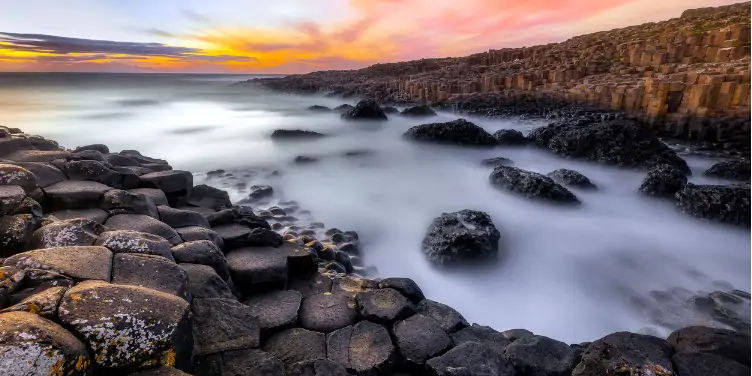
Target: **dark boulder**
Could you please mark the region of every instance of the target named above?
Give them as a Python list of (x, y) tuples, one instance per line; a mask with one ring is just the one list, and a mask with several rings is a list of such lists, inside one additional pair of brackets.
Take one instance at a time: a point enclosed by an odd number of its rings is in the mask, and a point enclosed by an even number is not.
[(190, 195), (193, 185), (193, 176), (189, 171), (171, 170), (166, 171), (154, 172), (140, 176), (142, 188), (157, 188), (162, 190), (166, 195), (171, 206), (179, 206), (185, 203), (186, 198)]
[(687, 184), (687, 177), (682, 171), (670, 165), (663, 164), (652, 167), (648, 172), (645, 178), (642, 182), (639, 188), (639, 192), (645, 195), (652, 196), (672, 198), (680, 190)]
[(473, 146), (491, 146), (496, 145), (496, 139), (490, 134), (482, 128), (464, 119), (460, 119), (449, 122), (443, 123), (433, 123), (420, 125), (409, 128), (402, 136), (416, 141), (440, 143)]
[(107, 211), (112, 215), (119, 214), (142, 214), (154, 218), (159, 219), (159, 215), (156, 204), (150, 198), (145, 195), (123, 190), (114, 189), (104, 193), (100, 208)]
[(5, 159), (11, 159), (10, 156), (18, 151), (29, 150), (33, 149), (33, 145), (28, 140), (24, 138), (12, 137), (5, 137), (0, 139), (0, 155)]
[(127, 253), (144, 254), (160, 256), (174, 262), (174, 259), (171, 250), (171, 246), (170, 242), (160, 236), (143, 232), (123, 230), (116, 230), (114, 231), (107, 231), (101, 234), (95, 243), (95, 245), (106, 247), (115, 254), (122, 253)]
[(282, 331), (271, 336), (263, 346), (263, 350), (272, 355), (284, 363), (287, 368), (298, 362), (320, 359), (326, 359), (327, 355), (326, 336), (322, 333), (307, 330), (300, 328), (290, 328)]
[(321, 133), (313, 131), (296, 129), (277, 129), (271, 134), (271, 138), (275, 140), (291, 140), (312, 139), (316, 139), (321, 138), (326, 136)]
[(719, 178), (749, 182), (750, 180), (750, 161), (742, 159), (743, 160), (731, 160), (719, 162), (710, 167), (709, 169), (704, 172), (705, 175)]
[(378, 283), (378, 288), (390, 288), (396, 290), (411, 301), (416, 304), (425, 299), (425, 297), (420, 287), (412, 279), (406, 278), (383, 278)]
[(469, 342), (453, 348), (446, 353), (440, 356), (431, 359), (426, 362), (426, 368), (429, 375), (434, 376), (516, 376), (515, 371), (511, 364), (495, 349), (488, 345), (475, 342)]
[(247, 236), (246, 241), (246, 245), (250, 246), (267, 247), (280, 247), (285, 241), (283, 237), (278, 233), (267, 229), (261, 228), (255, 228), (250, 231)]
[(212, 242), (221, 249), (225, 248), (224, 242), (222, 238), (218, 233), (213, 230), (202, 227), (194, 226), (185, 227), (174, 229), (179, 235), (181, 239), (185, 242), (197, 241), (202, 240), (208, 240)]
[(300, 308), (302, 296), (299, 292), (290, 290), (280, 290), (253, 296), (248, 299), (243, 303), (249, 307), (249, 312), (254, 316), (258, 318), (258, 323), (261, 331), (273, 331), (294, 326), (298, 320), (298, 313)]
[(698, 326), (693, 326), (677, 330), (669, 335), (668, 342), (678, 354), (689, 353), (699, 353), (712, 354), (736, 361), (748, 367), (750, 366), (750, 335), (743, 333), (729, 330)]
[(343, 366), (352, 374), (361, 375), (387, 375), (391, 373), (398, 359), (398, 354), (392, 342), (389, 332), (384, 326), (367, 321), (362, 321), (354, 325), (343, 328), (329, 334), (326, 339), (326, 357), (330, 360)]
[(492, 157), (494, 158), (489, 158), (481, 160), (480, 164), (484, 166), (489, 166), (493, 167), (502, 166), (509, 166), (514, 165), (514, 162), (510, 159), (503, 157)]
[(750, 227), (750, 185), (732, 185), (728, 186), (712, 185), (696, 185), (690, 183), (676, 193), (677, 205), (682, 212), (702, 219), (746, 227)]
[(226, 191), (206, 185), (203, 184), (194, 186), (190, 194), (187, 199), (187, 203), (194, 206), (216, 210), (226, 209), (232, 207), (232, 204), (230, 200), (229, 195)]
[(268, 222), (258, 217), (249, 206), (235, 206), (231, 208), (218, 211), (208, 216), (207, 219), (212, 228), (219, 226), (233, 224), (238, 224), (243, 225), (249, 228), (261, 228), (272, 229), (268, 223)]
[(425, 299), (417, 305), (417, 312), (425, 316), (430, 317), (437, 321), (443, 330), (448, 333), (452, 333), (468, 326), (469, 325), (465, 318), (456, 310), (448, 306), (429, 299)]
[(286, 286), (288, 275), (299, 275), (316, 272), (317, 268), (314, 254), (308, 249), (292, 243), (287, 243), (278, 248), (268, 247), (247, 247), (234, 250), (226, 255), (232, 278), (240, 286), (250, 292), (254, 292), (260, 289)]
[(113, 188), (97, 182), (89, 181), (80, 181), (64, 180), (44, 188), (44, 202), (42, 203), (46, 212), (51, 211), (71, 209), (86, 209), (99, 207), (104, 194)]
[(195, 226), (209, 229), (210, 227), (209, 223), (205, 216), (195, 211), (177, 209), (169, 206), (159, 205), (157, 208), (160, 220), (171, 227), (175, 228)]
[(310, 111), (319, 112), (330, 112), (333, 111), (329, 108), (325, 106), (317, 105), (313, 105), (306, 108)]
[(110, 168), (102, 162), (91, 160), (80, 160), (78, 161), (70, 161), (65, 164), (65, 170), (66, 174), (70, 180), (81, 181), (95, 181), (111, 187), (120, 188), (124, 179), (123, 174)]
[(193, 298), (222, 298), (235, 300), (235, 297), (227, 284), (215, 271), (212, 267), (206, 265), (196, 264), (189, 264), (186, 263), (178, 265), (185, 270), (188, 276), (188, 290)]
[(18, 254), (5, 259), (3, 266), (14, 266), (20, 269), (39, 269), (52, 271), (77, 280), (95, 279), (110, 282), (113, 254), (107, 248), (96, 246), (71, 246), (33, 250)]
[(517, 130), (511, 129), (503, 129), (495, 132), (493, 136), (497, 141), (498, 144), (502, 146), (516, 146), (525, 145), (530, 142), (528, 138), (521, 132)]
[(127, 191), (135, 194), (139, 194), (143, 195), (147, 197), (156, 205), (169, 205), (167, 198), (165, 194), (162, 190), (155, 188), (140, 188), (136, 189), (131, 189)]
[(102, 144), (90, 144), (92, 145), (87, 145), (78, 147), (74, 149), (74, 152), (91, 151), (97, 151), (103, 154), (109, 154), (110, 152), (109, 148), (106, 145)]
[[(53, 184), (67, 179), (66, 175), (57, 167), (50, 163), (40, 162), (17, 162), (17, 166), (9, 165), (0, 165), (0, 184), (14, 184), (21, 185), (28, 193), (36, 187), (32, 184), (38, 184), (39, 187), (44, 188)], [(30, 176), (21, 174), (12, 179), (8, 179), (8, 175), (2, 175), (14, 170), (14, 169), (7, 166), (20, 167), (32, 173), (35, 179), (29, 180)], [(22, 181), (26, 185), (17, 184)], [(12, 182), (7, 182), (9, 180)]]
[(112, 283), (116, 284), (129, 285), (149, 288), (158, 291), (177, 296), (184, 299), (189, 299), (188, 292), (188, 275), (186, 271), (173, 262), (158, 256), (143, 254), (122, 253), (114, 255), (112, 265)]
[(72, 156), (70, 152), (62, 150), (44, 151), (46, 150), (19, 150), (17, 151), (3, 156), (3, 158), (16, 162), (50, 162), (56, 160), (66, 160), (71, 158)]
[(682, 376), (746, 376), (750, 375), (750, 368), (730, 359), (725, 358), (716, 355), (704, 353), (679, 353), (674, 355), (673, 362), (677, 375)]
[(409, 300), (402, 295), (396, 290), (388, 288), (384, 288), (360, 293), (356, 294), (356, 300), (358, 311), (362, 317), (368, 320), (379, 323), (390, 324), (396, 321), (404, 319), (414, 314), (414, 310)]
[(572, 376), (599, 376), (615, 374), (654, 375), (674, 375), (674, 369), (671, 361), (674, 351), (665, 340), (656, 337), (626, 332), (618, 332), (606, 336), (590, 344), (584, 352), (580, 362), (571, 373)]
[(273, 196), (274, 192), (273, 188), (268, 185), (254, 185), (249, 188), (250, 192), (246, 200), (250, 202), (254, 202), (255, 201)]
[(452, 346), (452, 340), (442, 329), (436, 320), (419, 314), (398, 322), (394, 325), (393, 332), (397, 345), (403, 360), (412, 365), (422, 365), (427, 360), (444, 352)]
[(586, 176), (582, 174), (577, 171), (568, 169), (558, 169), (546, 175), (551, 178), (558, 183), (582, 189), (590, 190), (598, 188)]
[(359, 101), (355, 107), (341, 114), (341, 118), (347, 120), (389, 120), (377, 102), (368, 100), (367, 101)]
[(222, 352), (206, 356), (198, 356), (196, 360), (195, 375), (208, 376), (248, 375), (259, 376), (286, 376), (285, 372), (284, 365), (273, 356), (263, 351), (255, 349), (245, 349)]
[(2, 185), (0, 188), (0, 216), (8, 215), (14, 211), (23, 201), (27, 197), (22, 187), (15, 185)]
[(428, 106), (424, 105), (418, 105), (409, 107), (400, 112), (400, 116), (415, 117), (426, 117), (435, 116), (438, 114)]
[(444, 213), (432, 221), (422, 242), (422, 250), (432, 262), (443, 265), (471, 261), (495, 259), (497, 255), (500, 236), (489, 215), (485, 213), (466, 209), (458, 212)]
[(212, 267), (223, 280), (228, 280), (230, 276), (227, 262), (224, 255), (218, 246), (213, 242), (206, 240), (199, 240), (197, 241), (188, 241), (172, 247), (171, 251), (175, 261), (182, 264), (185, 263), (206, 265)]
[(70, 219), (51, 223), (44, 226), (35, 231), (32, 236), (31, 248), (47, 248), (69, 246), (91, 246), (102, 233), (106, 231), (106, 228), (100, 224), (87, 219)]
[(343, 113), (347, 112), (355, 108), (355, 107), (349, 104), (343, 104), (334, 108), (333, 111), (335, 111)]
[(18, 215), (8, 215), (0, 217), (0, 257), (7, 257), (24, 251), (29, 247), (33, 233), (39, 224), (41, 219), (31, 214), (20, 214)]
[(382, 106), (382, 110), (383, 110), (385, 114), (393, 114), (401, 112), (396, 108), (392, 106)]
[[(2, 312), (9, 312), (22, 311), (36, 314), (50, 320), (56, 320), (57, 314), (58, 304), (68, 287), (55, 286), (44, 289), (40, 292), (34, 293), (24, 298), (18, 303), (1, 311)], [(17, 298), (19, 294), (15, 291), (12, 298)], [(4, 287), (9, 287), (6, 282)]]
[(289, 376), (349, 376), (345, 368), (338, 364), (326, 359), (318, 359), (316, 360), (312, 360), (295, 363), (290, 367)]
[(175, 230), (166, 224), (158, 220), (146, 215), (134, 214), (119, 214), (111, 217), (105, 222), (105, 226), (111, 230), (125, 230), (148, 233), (162, 237), (167, 240), (172, 244), (179, 244), (182, 240)]
[(553, 179), (544, 175), (514, 167), (506, 166), (497, 166), (493, 171), (489, 177), (489, 181), (493, 186), (527, 198), (535, 199), (558, 204), (580, 204), (579, 199), (570, 191), (554, 181)]
[(569, 376), (579, 360), (576, 351), (565, 343), (542, 336), (532, 336), (515, 341), (506, 347), (504, 353), (505, 357), (513, 366), (519, 374), (526, 375)]
[(476, 342), (485, 344), (495, 349), (500, 353), (503, 354), (504, 349), (512, 342), (501, 333), (487, 326), (475, 324), (459, 330), (451, 334), (451, 337), (455, 346), (457, 346), (469, 342)]
[(258, 348), (260, 344), (260, 333), (257, 321), (248, 307), (232, 299), (199, 298), (192, 301), (191, 308), (194, 316), (193, 321), (194, 355), (199, 356), (235, 350), (240, 350), (250, 348)]
[(309, 296), (303, 299), (301, 304), (299, 313), (300, 319), (300, 324), (303, 328), (319, 332), (327, 333), (355, 324), (358, 316), (354, 301), (345, 295), (328, 293), (329, 292)]
[(37, 188), (37, 178), (34, 173), (27, 169), (13, 164), (0, 163), (0, 185), (16, 185), (22, 187), (27, 194)]

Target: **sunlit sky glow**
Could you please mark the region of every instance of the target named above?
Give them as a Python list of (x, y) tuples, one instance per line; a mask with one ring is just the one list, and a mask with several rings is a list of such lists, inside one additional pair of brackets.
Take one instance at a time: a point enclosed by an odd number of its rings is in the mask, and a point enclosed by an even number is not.
[(494, 49), (558, 42), (580, 34), (678, 17), (684, 9), (731, 4), (740, 1), (716, 0), (428, 0), (212, 0), (26, 0), (4, 2), (0, 14), (0, 71), (189, 72), (218, 73), (298, 73), (320, 70), (361, 68), (380, 62), (390, 62), (432, 57), (459, 56)]

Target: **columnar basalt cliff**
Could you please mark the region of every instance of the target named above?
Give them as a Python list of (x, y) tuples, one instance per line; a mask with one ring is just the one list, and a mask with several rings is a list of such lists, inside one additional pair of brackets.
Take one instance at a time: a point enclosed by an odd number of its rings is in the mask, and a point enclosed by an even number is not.
[(736, 141), (748, 144), (750, 103), (750, 2), (720, 7), (687, 10), (679, 18), (579, 36), (563, 42), (530, 47), (493, 50), (464, 57), (431, 59), (375, 65), (364, 69), (348, 71), (325, 71), (273, 79), (259, 79), (252, 82), (277, 90), (310, 93), (327, 93), (376, 99), (385, 102), (422, 102), (437, 105), (454, 104), (455, 108), (478, 101), (492, 105), (505, 105), (523, 102), (564, 103), (580, 103), (604, 109), (629, 113), (662, 132), (699, 141)]

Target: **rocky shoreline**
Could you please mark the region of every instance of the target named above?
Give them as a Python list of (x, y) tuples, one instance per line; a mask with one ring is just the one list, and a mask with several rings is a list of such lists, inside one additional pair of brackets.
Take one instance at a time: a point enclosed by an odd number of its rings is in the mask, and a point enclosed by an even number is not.
[[(251, 185), (247, 199), (232, 203), (227, 192), (210, 185), (194, 185), (194, 173), (172, 169), (167, 161), (144, 156), (134, 149), (113, 153), (103, 144), (66, 149), (51, 140), (3, 126), (0, 130), (0, 250), (0, 374), (7, 375), (368, 375), (646, 375), (745, 375), (750, 373), (749, 318), (738, 315), (739, 306), (749, 305), (749, 294), (739, 291), (718, 291), (705, 296), (693, 296), (679, 305), (700, 315), (697, 321), (724, 327), (680, 327), (667, 338), (619, 331), (588, 343), (568, 344), (518, 328), (501, 331), (467, 321), (457, 309), (426, 298), (417, 284), (408, 278), (374, 278), (355, 232), (326, 227), (294, 201), (279, 201), (272, 186)], [(485, 147), (514, 144), (545, 148), (556, 154), (613, 165), (648, 170), (641, 192), (676, 202), (678, 209), (702, 219), (749, 227), (749, 161), (721, 162), (706, 173), (748, 182), (725, 186), (699, 186), (686, 183), (687, 164), (654, 136), (626, 118), (588, 117), (590, 121), (560, 122), (536, 129), (526, 136), (508, 130), (491, 135), (467, 120), (417, 125), (403, 136), (414, 141)], [(486, 213), (466, 211), (440, 214), (428, 229), (422, 247), (427, 258), (442, 266), (494, 258), (502, 237)], [(579, 201), (566, 187), (590, 182), (574, 170), (557, 170), (546, 176), (499, 163), (489, 177), (489, 184), (529, 199), (571, 205)], [(397, 113), (370, 100), (341, 109), (343, 118), (353, 121), (388, 121), (389, 116), (433, 116), (431, 108), (417, 107)], [(231, 184), (234, 173), (219, 170), (205, 173), (206, 181)], [(273, 137), (303, 139), (322, 136), (310, 131), (281, 130)]]

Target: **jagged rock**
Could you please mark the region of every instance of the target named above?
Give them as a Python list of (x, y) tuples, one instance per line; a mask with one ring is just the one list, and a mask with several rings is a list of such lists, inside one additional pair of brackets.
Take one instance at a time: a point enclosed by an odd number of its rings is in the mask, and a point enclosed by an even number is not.
[(156, 219), (160, 219), (156, 204), (150, 198), (145, 195), (129, 191), (113, 189), (104, 193), (100, 208), (107, 211), (112, 214), (141, 214), (149, 216)]
[(44, 203), (45, 211), (51, 211), (71, 209), (80, 209), (97, 208), (102, 200), (104, 193), (112, 189), (106, 185), (97, 182), (89, 181), (78, 181), (64, 180), (44, 188)]
[(207, 217), (207, 219), (212, 228), (219, 233), (221, 233), (217, 227), (220, 226), (234, 224), (242, 225), (247, 228), (262, 228), (271, 229), (271, 227), (267, 221), (262, 219), (255, 215), (250, 207), (242, 206), (236, 206), (230, 209), (221, 210)]
[(194, 355), (199, 356), (228, 351), (260, 347), (260, 335), (259, 326), (255, 317), (249, 308), (233, 299), (200, 299), (193, 299), (191, 308), (194, 315), (193, 323)]
[(119, 214), (111, 217), (105, 222), (105, 226), (112, 231), (119, 230), (125, 230), (148, 233), (162, 237), (167, 240), (172, 244), (179, 244), (182, 240), (175, 230), (166, 224), (158, 220), (146, 215), (134, 214)]
[(508, 345), (504, 351), (505, 357), (520, 374), (533, 375), (567, 376), (571, 374), (578, 360), (575, 350), (565, 343), (542, 336), (532, 336), (520, 339)]
[(383, 278), (378, 283), (378, 288), (390, 288), (396, 290), (411, 301), (416, 304), (426, 298), (420, 288), (412, 279), (406, 278)]
[(36, 314), (46, 319), (52, 320), (56, 320), (57, 316), (58, 303), (67, 289), (67, 287), (55, 286), (46, 289), (38, 293), (29, 296), (25, 298), (18, 303), (1, 311), (2, 312), (11, 312), (22, 311)]
[(452, 346), (452, 340), (441, 328), (438, 322), (431, 318), (418, 314), (413, 316), (402, 321), (397, 322), (394, 326), (393, 331), (397, 346), (404, 360), (410, 364), (421, 365), (427, 360), (444, 352)]
[(451, 337), (455, 346), (470, 342), (476, 342), (488, 345), (502, 354), (504, 350), (512, 341), (508, 339), (501, 333), (487, 326), (475, 324), (459, 330), (451, 334)]
[(750, 185), (729, 186), (709, 185), (697, 185), (689, 183), (676, 193), (677, 205), (682, 212), (704, 219), (724, 223), (746, 227), (750, 227)]
[(748, 367), (750, 364), (750, 335), (729, 330), (697, 326), (693, 326), (677, 330), (669, 335), (668, 342), (678, 354), (687, 353), (701, 353), (712, 354), (736, 361)]
[(559, 184), (549, 177), (533, 172), (514, 167), (506, 166), (496, 166), (489, 177), (489, 182), (496, 187), (522, 196), (527, 198), (543, 200), (548, 202), (562, 204), (580, 204), (579, 199), (570, 191)]
[(454, 309), (448, 306), (429, 299), (425, 299), (417, 305), (417, 312), (425, 316), (430, 317), (437, 321), (445, 332), (450, 333), (450, 334), (469, 325), (468, 323), (462, 315)]
[(90, 144), (92, 145), (87, 145), (78, 147), (74, 149), (76, 153), (89, 150), (93, 151), (97, 151), (103, 154), (109, 154), (110, 152), (109, 148), (106, 145), (102, 144)]
[(200, 240), (196, 241), (189, 241), (172, 247), (171, 251), (175, 261), (179, 263), (200, 264), (212, 267), (221, 278), (226, 281), (230, 278), (227, 262), (224, 255), (218, 246), (213, 242), (206, 240)]
[(174, 229), (179, 235), (181, 239), (185, 242), (197, 241), (202, 240), (208, 240), (212, 242), (216, 245), (221, 249), (225, 247), (224, 242), (221, 236), (216, 232), (210, 229), (205, 228), (196, 226), (190, 226)]
[(259, 200), (265, 198), (270, 197), (275, 193), (272, 187), (268, 185), (253, 185), (249, 188), (250, 192), (246, 200), (250, 200), (251, 202)]
[(5, 259), (3, 266), (15, 266), (22, 269), (28, 268), (50, 270), (78, 280), (96, 279), (104, 281), (110, 281), (113, 254), (107, 248), (96, 246), (72, 246), (32, 250), (18, 254)]
[(298, 320), (298, 312), (300, 308), (302, 295), (299, 292), (290, 290), (281, 290), (253, 296), (243, 303), (249, 307), (249, 312), (258, 318), (259, 327), (263, 331), (273, 331), (294, 326)]
[(142, 188), (158, 188), (164, 192), (171, 206), (180, 206), (191, 193), (193, 185), (193, 176), (189, 171), (173, 170), (168, 170), (141, 175), (140, 178), (142, 182)]
[(677, 375), (682, 376), (746, 376), (750, 374), (750, 368), (732, 360), (715, 355), (703, 353), (680, 353), (674, 355), (672, 359)]
[[(35, 177), (36, 183), (39, 187), (44, 188), (53, 184), (67, 179), (66, 175), (61, 170), (50, 163), (40, 162), (16, 162), (15, 164), (32, 173)], [(0, 183), (5, 184), (2, 171), (6, 171), (7, 167), (0, 167)], [(34, 189), (34, 188), (28, 180), (24, 189), (28, 192)], [(1, 165), (4, 166), (10, 166), (8, 165)]]
[(388, 288), (384, 288), (360, 293), (356, 294), (356, 300), (358, 311), (362, 317), (368, 320), (379, 323), (390, 324), (396, 321), (404, 319), (415, 313), (408, 299), (403, 296), (396, 290)]
[(250, 246), (265, 247), (280, 247), (284, 243), (284, 239), (281, 235), (276, 232), (262, 228), (256, 228), (251, 230), (248, 234), (246, 238), (246, 245)]
[(182, 368), (187, 366), (190, 362), (193, 341), (190, 322), (190, 308), (188, 302), (175, 296), (140, 287), (110, 284), (99, 281), (86, 281), (68, 290), (61, 301), (59, 309), (59, 320), (92, 350), (93, 358), (98, 366), (105, 369), (116, 368), (137, 367), (150, 361), (157, 364), (162, 364)]
[(152, 200), (155, 205), (169, 205), (167, 198), (165, 194), (161, 189), (153, 188), (138, 188), (136, 189), (132, 189), (128, 190), (129, 192), (143, 195), (147, 197)]
[(91, 246), (106, 229), (105, 227), (98, 223), (87, 219), (73, 219), (69, 220), (63, 220), (45, 225), (34, 232), (32, 236), (31, 244), (32, 248), (48, 248), (68, 246)]
[(481, 165), (486, 166), (496, 167), (497, 166), (510, 166), (514, 164), (515, 163), (511, 160), (507, 158), (503, 157), (495, 157), (493, 158), (483, 159), (480, 163)]
[(274, 356), (281, 361), (288, 367), (299, 362), (327, 358), (327, 353), (326, 336), (322, 333), (315, 332), (300, 328), (290, 328), (282, 331), (271, 336), (263, 346), (263, 350)]
[(578, 188), (585, 189), (597, 189), (596, 185), (591, 182), (587, 177), (577, 171), (568, 169), (558, 169), (546, 175), (551, 178), (558, 183)]
[(748, 182), (750, 181), (750, 160), (729, 160), (716, 163), (703, 173), (706, 174), (704, 175), (732, 180), (736, 180)]
[(341, 118), (347, 120), (388, 120), (386, 115), (376, 101), (359, 101), (355, 107), (341, 114)]
[(163, 222), (171, 227), (177, 228), (181, 227), (198, 226), (198, 227), (211, 228), (206, 218), (198, 212), (173, 208), (169, 206), (158, 206), (157, 209), (159, 213), (159, 219)]
[(343, 295), (326, 292), (309, 296), (303, 299), (301, 304), (299, 313), (300, 319), (300, 324), (303, 328), (319, 332), (327, 333), (355, 324), (358, 316), (354, 301), (350, 298)]
[(471, 261), (495, 259), (497, 255), (499, 240), (501, 235), (494, 225), (489, 215), (485, 213), (466, 209), (458, 212), (444, 213), (432, 221), (422, 242), (422, 250), (433, 263), (445, 265)]
[(326, 357), (330, 360), (345, 367), (349, 372), (357, 375), (390, 374), (396, 363), (398, 356), (395, 347), (392, 343), (389, 332), (384, 326), (367, 321), (362, 321), (354, 325), (343, 328), (329, 334), (326, 339)]
[(0, 362), (0, 374), (12, 376), (21, 375), (87, 375), (92, 374), (91, 359), (85, 346), (72, 334), (53, 322), (37, 315), (25, 312), (10, 312), (0, 314), (0, 355), (2, 355)]
[(667, 197), (671, 198), (687, 184), (687, 177), (683, 172), (672, 166), (663, 164), (652, 167), (648, 172), (645, 178), (639, 188), (639, 191), (643, 194), (651, 196)]
[(206, 265), (183, 263), (178, 265), (188, 274), (188, 290), (193, 298), (213, 298), (236, 299), (227, 283), (216, 273), (212, 267)]
[(23, 251), (27, 249), (32, 239), (32, 235), (39, 223), (40, 219), (30, 214), (22, 214), (18, 215), (8, 215), (0, 217), (0, 257), (7, 257)]
[(128, 253), (145, 254), (161, 256), (173, 262), (174, 260), (171, 250), (171, 243), (162, 237), (148, 233), (125, 230), (117, 230), (115, 231), (107, 231), (101, 234), (95, 245), (104, 246), (116, 254), (121, 253)]
[(582, 355), (580, 363), (576, 366), (571, 374), (573, 376), (591, 376), (622, 373), (635, 374), (673, 375), (674, 371), (671, 361), (673, 351), (666, 341), (656, 337), (626, 332), (617, 332), (606, 336), (590, 344)]
[(325, 106), (318, 105), (308, 106), (308, 110), (312, 111), (321, 112), (328, 112), (332, 111), (331, 109)]
[(435, 116), (438, 114), (428, 106), (424, 105), (418, 105), (409, 107), (400, 112), (400, 116), (417, 117), (426, 117)]
[(277, 129), (271, 134), (271, 138), (275, 140), (293, 140), (316, 139), (321, 138), (327, 135), (318, 132), (306, 130), (294, 129)]
[(266, 376), (285, 376), (285, 372), (284, 365), (273, 356), (263, 351), (254, 349), (245, 349), (243, 350), (228, 351), (203, 357), (197, 357), (195, 371), (195, 375), (210, 376), (243, 375)]
[(190, 194), (187, 199), (187, 203), (194, 206), (216, 210), (226, 209), (232, 207), (228, 192), (206, 185), (202, 184), (200, 185), (194, 186)]
[(312, 360), (295, 363), (290, 367), (289, 376), (348, 376), (347, 372), (344, 367), (329, 360), (325, 359), (319, 359), (315, 360)]
[(26, 197), (25, 192), (22, 187), (15, 185), (2, 185), (0, 188), (0, 216), (8, 215), (16, 209), (22, 202)]
[(173, 262), (169, 261), (162, 257), (145, 254), (121, 253), (114, 255), (112, 263), (112, 284), (130, 285), (149, 288), (158, 291), (188, 299), (188, 273), (182, 268)]
[(524, 136), (520, 131), (512, 129), (501, 129), (503, 130), (496, 131), (493, 135), (499, 145), (506, 146), (516, 146), (525, 145), (529, 143), (529, 139)]
[(458, 376), (473, 376), (477, 375), (492, 376), (512, 376), (516, 375), (515, 371), (511, 364), (495, 349), (488, 345), (475, 342), (470, 342), (455, 347), (442, 355), (431, 359), (426, 362), (426, 368), (429, 374), (433, 376), (443, 376), (447, 375)]
[(424, 124), (409, 128), (402, 136), (416, 141), (440, 143), (474, 146), (491, 146), (496, 145), (496, 139), (490, 134), (482, 128), (464, 119), (460, 119), (449, 122)]
[(61, 221), (72, 219), (87, 219), (95, 222), (101, 224), (105, 222), (109, 215), (109, 213), (101, 209), (95, 208), (90, 209), (77, 209), (56, 211), (49, 214)]
[(108, 167), (102, 162), (91, 160), (81, 160), (79, 161), (70, 161), (65, 164), (65, 170), (66, 174), (70, 180), (79, 181), (92, 181), (104, 184), (105, 185), (118, 188), (122, 187), (123, 178), (122, 174)]

